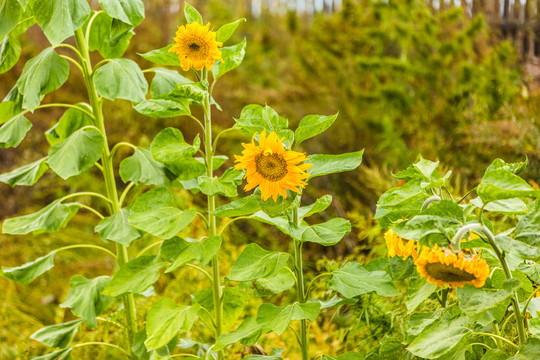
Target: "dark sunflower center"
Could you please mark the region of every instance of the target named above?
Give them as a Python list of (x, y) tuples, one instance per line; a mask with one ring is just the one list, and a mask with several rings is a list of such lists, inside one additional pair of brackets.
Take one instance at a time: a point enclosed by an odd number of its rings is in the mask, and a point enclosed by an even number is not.
[(255, 158), (256, 170), (263, 178), (274, 182), (279, 180), (283, 178), (288, 173), (287, 168), (287, 164), (285, 160), (281, 155), (277, 154), (271, 154), (267, 155), (263, 154), (260, 154)]
[(197, 43), (193, 43), (189, 45), (189, 48), (194, 51), (196, 51), (200, 50), (200, 45), (196, 44)]
[(450, 265), (446, 265), (441, 263), (430, 263), (425, 266), (427, 273), (437, 280), (440, 280), (446, 282), (471, 281), (477, 278), (474, 275), (467, 272), (459, 269)]

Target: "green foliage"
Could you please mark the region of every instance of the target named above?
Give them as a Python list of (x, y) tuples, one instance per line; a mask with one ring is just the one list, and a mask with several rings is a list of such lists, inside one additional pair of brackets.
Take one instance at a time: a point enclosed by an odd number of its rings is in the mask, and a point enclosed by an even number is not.
[(181, 331), (189, 331), (193, 325), (197, 315), (200, 306), (196, 304), (192, 306), (182, 306), (178, 305), (172, 300), (168, 298), (163, 298), (154, 304), (148, 313), (146, 330), (147, 332), (147, 339), (144, 344), (148, 350), (152, 350), (157, 349), (166, 345)]
[(56, 250), (52, 252), (29, 263), (16, 267), (2, 267), (1, 274), (4, 277), (18, 282), (24, 285), (28, 284), (47, 271), (51, 269), (54, 265), (54, 258), (56, 254)]
[(124, 208), (115, 214), (103, 219), (95, 228), (102, 240), (107, 241), (113, 241), (126, 246), (129, 246), (132, 241), (141, 237), (142, 235), (141, 231), (135, 229), (130, 225), (128, 220), (130, 212), (129, 208)]
[(66, 348), (71, 342), (79, 329), (81, 324), (83, 320), (76, 320), (65, 323), (53, 325), (45, 327), (39, 330), (32, 334), (31, 338), (51, 347)]
[(148, 90), (148, 85), (144, 76), (138, 65), (134, 61), (127, 59), (111, 59), (108, 63), (97, 69), (93, 79), (98, 93), (108, 100), (124, 99), (136, 102), (144, 101)]
[(113, 299), (102, 293), (111, 279), (107, 276), (102, 276), (91, 279), (88, 279), (80, 275), (74, 275), (70, 281), (70, 289), (64, 302), (60, 305), (61, 307), (70, 308), (72, 313), (84, 320), (88, 328), (93, 329), (97, 328), (97, 318), (102, 312), (106, 310), (111, 303)]
[(77, 212), (80, 207), (78, 203), (71, 203), (65, 204), (55, 200), (54, 202), (35, 213), (23, 216), (5, 220), (2, 227), (3, 233), (17, 235), (27, 234), (31, 232), (35, 233), (50, 232), (55, 232), (65, 227), (70, 220)]
[[(17, 83), (17, 88), (23, 98), (22, 107), (32, 111), (40, 104), (42, 96), (58, 89), (67, 81), (69, 73), (69, 66), (67, 61), (59, 56), (52, 47), (42, 51), (39, 55), (28, 61), (25, 65), (22, 73)], [(68, 1), (66, 0), (59, 0), (54, 2)]]

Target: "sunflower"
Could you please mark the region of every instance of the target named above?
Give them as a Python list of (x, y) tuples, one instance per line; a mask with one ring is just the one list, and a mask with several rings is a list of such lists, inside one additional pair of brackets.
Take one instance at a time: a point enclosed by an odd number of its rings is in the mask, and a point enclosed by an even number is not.
[(175, 44), (168, 50), (177, 54), (180, 60), (182, 69), (187, 72), (191, 67), (197, 70), (202, 70), (204, 66), (209, 71), (217, 59), (222, 62), (221, 51), (217, 48), (222, 46), (222, 43), (216, 41), (216, 33), (209, 30), (210, 23), (204, 26), (195, 22), (184, 26), (180, 26), (176, 33)]
[(261, 191), (262, 199), (265, 201), (271, 197), (276, 201), (279, 193), (283, 198), (287, 198), (287, 194), (286, 190), (291, 190), (301, 194), (299, 188), (304, 188), (307, 184), (304, 180), (308, 178), (309, 174), (305, 171), (313, 165), (302, 163), (307, 160), (306, 154), (285, 149), (282, 141), (275, 132), (270, 133), (267, 137), (266, 130), (263, 130), (259, 138), (259, 144), (255, 145), (255, 134), (250, 144), (242, 144), (244, 148), (241, 156), (235, 155), (236, 161), (235, 169), (239, 170), (246, 169), (246, 174), (247, 184), (244, 189), (247, 191), (251, 190), (258, 186)]
[(406, 260), (410, 256), (414, 259), (416, 259), (418, 254), (417, 251), (417, 243), (413, 240), (405, 240), (398, 236), (394, 231), (390, 229), (385, 233), (384, 237), (388, 248), (388, 252), (390, 257), (399, 256)]
[(478, 288), (483, 286), (490, 272), (487, 262), (476, 255), (467, 255), (462, 252), (456, 253), (448, 249), (435, 247), (432, 248), (424, 247), (415, 262), (418, 272), (421, 276), (426, 277), (428, 282), (433, 283), (440, 287), (447, 285), (454, 287), (461, 287), (467, 284), (471, 284)]

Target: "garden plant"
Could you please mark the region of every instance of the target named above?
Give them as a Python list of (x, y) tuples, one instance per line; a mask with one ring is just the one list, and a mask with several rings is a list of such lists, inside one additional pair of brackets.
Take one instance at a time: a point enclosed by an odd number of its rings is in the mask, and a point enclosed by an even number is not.
[[(69, 291), (59, 307), (69, 308), (75, 320), (38, 329), (31, 338), (51, 348), (49, 352), (33, 359), (75, 359), (83, 347), (104, 348), (103, 358), (154, 359), (194, 358), (205, 359), (359, 359), (537, 359), (540, 355), (540, 296), (536, 298), (540, 277), (540, 192), (519, 176), (528, 163), (508, 163), (498, 158), (487, 168), (479, 185), (460, 197), (453, 195), (447, 184), (452, 172), (440, 176), (437, 162), (422, 159), (395, 175), (402, 185), (384, 193), (378, 203), (375, 217), (384, 229), (389, 258), (376, 258), (364, 264), (350, 260), (306, 279), (303, 249), (306, 244), (337, 245), (351, 230), (351, 221), (337, 216), (324, 222), (311, 221), (332, 204), (332, 196), (324, 195), (309, 204), (302, 203), (302, 193), (314, 178), (358, 169), (364, 150), (339, 154), (305, 154), (301, 144), (325, 132), (338, 118), (338, 114), (304, 116), (293, 131), (287, 120), (270, 107), (257, 104), (244, 106), (232, 127), (217, 132), (212, 125), (212, 113), (221, 109), (211, 94), (221, 77), (242, 64), (247, 43), (226, 44), (245, 18), (213, 28), (192, 5), (184, 4), (185, 24), (180, 25), (169, 46), (141, 54), (138, 62), (123, 57), (137, 26), (144, 20), (144, 4), (139, 0), (99, 0), (100, 10), (92, 10), (86, 0), (5, 0), (0, 2), (0, 72), (8, 72), (18, 61), (21, 51), (19, 38), (31, 25), (38, 24), (51, 45), (26, 62), (18, 81), (0, 104), (0, 147), (17, 148), (33, 125), (24, 115), (48, 108), (66, 108), (56, 124), (43, 134), (50, 147), (48, 156), (0, 175), (0, 181), (13, 186), (32, 186), (49, 170), (65, 180), (94, 170), (102, 180), (86, 191), (65, 195), (38, 211), (3, 221), (3, 234), (20, 235), (62, 231), (79, 210), (95, 215), (95, 231), (104, 245), (78, 244), (60, 247), (22, 266), (1, 268), (2, 277), (27, 285), (52, 268), (65, 251), (97, 252), (113, 258), (117, 266), (112, 274), (90, 278), (75, 274), (69, 281)], [(351, 313), (372, 294), (396, 305), (390, 329), (377, 346), (323, 354), (310, 346), (312, 324), (333, 313)], [(150, 118), (188, 117), (199, 134), (187, 142), (181, 128), (163, 128), (146, 148), (126, 141), (110, 144), (103, 107), (114, 107), (118, 101), (130, 101), (137, 112)], [(273, 252), (262, 248), (255, 237), (225, 269), (221, 268), (232, 223), (255, 222), (271, 225), (290, 239)], [(204, 288), (179, 300), (164, 296), (154, 286), (165, 274), (184, 270), (196, 272)], [(67, 82), (71, 70), (82, 73), (87, 100), (79, 103), (43, 102), (43, 98)], [(222, 140), (235, 131), (245, 137), (241, 151), (229, 159)], [(281, 337), (286, 348), (261, 349), (257, 344), (267, 336)], [(118, 334), (102, 341), (83, 341), (85, 331), (111, 332)], [(181, 198), (186, 191), (203, 200), (207, 206), (186, 205)], [(157, 66), (142, 70), (140, 64), (150, 62)]]

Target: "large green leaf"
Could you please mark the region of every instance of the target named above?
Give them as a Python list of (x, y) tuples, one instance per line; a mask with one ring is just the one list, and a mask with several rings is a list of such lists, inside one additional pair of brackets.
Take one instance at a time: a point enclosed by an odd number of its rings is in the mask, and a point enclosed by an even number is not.
[(48, 163), (51, 169), (63, 179), (67, 179), (73, 176), (77, 175), (93, 166), (98, 161), (101, 156), (104, 144), (104, 139), (101, 133), (97, 130), (93, 128), (84, 128), (76, 131), (65, 140), (55, 145), (50, 149)]
[(311, 205), (300, 207), (298, 210), (298, 217), (303, 218), (308, 217), (316, 213), (323, 211), (331, 205), (333, 199), (332, 196), (327, 194), (319, 198)]
[(241, 282), (238, 287), (249, 290), (254, 296), (260, 297), (272, 295), (277, 294), (290, 289), (296, 284), (295, 279), (290, 270), (283, 268), (274, 276), (250, 281)]
[(32, 126), (32, 123), (23, 116), (23, 114), (19, 114), (8, 121), (0, 127), (0, 148), (17, 147), (22, 141)]
[(246, 41), (245, 37), (243, 41), (233, 46), (220, 48), (222, 55), (223, 62), (218, 60), (212, 68), (212, 72), (214, 79), (218, 79), (226, 73), (234, 69), (239, 66), (242, 62), (245, 55)]
[(268, 133), (275, 132), (281, 138), (285, 138), (285, 142), (287, 146), (291, 145), (294, 137), (294, 133), (288, 129), (288, 120), (278, 115), (275, 110), (268, 106), (263, 107), (259, 105), (252, 104), (243, 108), (239, 119), (235, 119), (236, 123), (234, 127), (250, 137), (257, 133), (262, 133), (265, 129)]
[(348, 352), (344, 354), (336, 357), (326, 355), (322, 357), (322, 360), (365, 360), (364, 356), (359, 353), (355, 352)]
[[(193, 81), (179, 74), (177, 71), (163, 68), (156, 67), (151, 69), (155, 74), (150, 87), (150, 92), (153, 97), (157, 97), (172, 92), (175, 88), (177, 84), (182, 84), (193, 83)], [(178, 59), (177, 55), (170, 53), (168, 53), (173, 55), (177, 59)]]
[(213, 214), (218, 217), (231, 217), (251, 215), (260, 209), (258, 201), (254, 195), (250, 195), (240, 199), (221, 206), (216, 209)]
[(115, 20), (107, 14), (102, 12), (95, 17), (91, 25), (89, 40), (89, 50), (93, 51), (97, 50), (105, 58), (109, 59), (121, 57), (125, 52), (134, 33), (131, 26), (118, 26), (118, 20)]
[(10, 34), (0, 41), (0, 75), (10, 70), (18, 61), (22, 51), (20, 43), (17, 37)]
[(245, 18), (241, 18), (231, 23), (226, 24), (221, 26), (216, 32), (216, 41), (224, 43), (227, 40), (232, 36), (241, 22), (245, 22), (246, 20)]
[(337, 291), (347, 298), (350, 298), (371, 292), (375, 292), (381, 296), (396, 296), (400, 294), (396, 289), (389, 275), (383, 271), (369, 271), (363, 268), (361, 264), (350, 262), (340, 269), (333, 272), (332, 277), (327, 288)]
[(149, 351), (160, 348), (166, 345), (181, 331), (189, 331), (193, 325), (200, 307), (198, 304), (191, 306), (179, 306), (172, 300), (168, 298), (163, 298), (156, 302), (148, 312), (147, 317), (147, 324), (146, 328), (147, 334), (147, 339), (145, 345)]
[(282, 307), (276, 306), (270, 303), (264, 303), (259, 306), (257, 314), (257, 323), (265, 329), (273, 331), (279, 335), (283, 333), (287, 328), (292, 320), (301, 320), (306, 319), (310, 321), (315, 321), (320, 311), (320, 303), (306, 303), (302, 304), (296, 303)]
[(29, 263), (16, 267), (2, 267), (0, 274), (4, 277), (8, 279), (16, 281), (24, 285), (28, 284), (41, 275), (52, 268), (54, 265), (54, 258), (57, 251), (54, 251)]
[(7, 234), (18, 235), (23, 235), (32, 232), (35, 234), (45, 232), (55, 232), (65, 227), (69, 221), (76, 213), (80, 207), (78, 203), (71, 203), (65, 204), (55, 200), (54, 202), (35, 213), (5, 220), (3, 224), (2, 231)]
[(186, 142), (181, 131), (175, 128), (170, 127), (163, 130), (153, 139), (150, 150), (154, 159), (162, 163), (167, 164), (173, 163), (191, 156), (196, 153), (199, 148), (200, 143), (198, 137), (194, 142), (194, 146)]
[(119, 173), (123, 181), (126, 182), (130, 181), (135, 183), (137, 185), (143, 184), (148, 185), (167, 186), (171, 183), (166, 174), (164, 165), (154, 160), (149, 149), (137, 148), (132, 156), (123, 160), (120, 164)]
[(313, 166), (307, 170), (311, 178), (324, 175), (354, 170), (361, 164), (364, 150), (360, 151), (336, 155), (327, 155), (317, 154), (308, 156), (306, 163), (314, 164)]
[(236, 331), (226, 334), (221, 334), (217, 340), (213, 350), (218, 351), (232, 344), (238, 342), (246, 346), (251, 346), (255, 344), (257, 340), (262, 334), (262, 326), (258, 324), (255, 317), (249, 317), (238, 327)]
[(201, 14), (192, 6), (186, 2), (184, 8), (184, 13), (187, 23), (198, 23), (202, 25), (203, 24), (203, 20)]
[(523, 344), (520, 348), (516, 355), (509, 360), (537, 360), (540, 352), (540, 339), (534, 338), (528, 338)]
[[(228, 331), (233, 326), (243, 313), (243, 311), (249, 297), (248, 294), (235, 287), (226, 287), (223, 292), (222, 298), (223, 320), (223, 330)], [(199, 304), (209, 312), (201, 311), (198, 315), (208, 324), (212, 324), (212, 320), (209, 318), (208, 313), (214, 313), (214, 306), (213, 291), (210, 289), (203, 289), (196, 293), (193, 300), (195, 304)]]
[(282, 354), (284, 351), (284, 349), (277, 348), (273, 348), (268, 355), (254, 355), (256, 354), (249, 355), (244, 358), (246, 360), (283, 360)]
[(0, 182), (6, 183), (13, 187), (17, 185), (22, 186), (31, 186), (36, 183), (39, 178), (45, 173), (48, 168), (48, 166), (46, 162), (47, 158), (43, 158), (34, 162), (19, 168), (15, 169), (8, 173), (0, 174)]
[[(49, 93), (61, 87), (66, 82), (69, 72), (69, 65), (67, 61), (56, 54), (53, 48), (51, 47), (44, 50), (38, 55), (27, 62), (24, 67), (21, 75), (17, 82), (18, 91), (23, 95), (23, 108), (33, 111), (40, 103), (40, 97)], [(41, 1), (36, 2), (41, 4)]]
[(257, 200), (260, 208), (264, 213), (273, 218), (286, 215), (288, 212), (294, 208), (297, 208), (300, 204), (301, 196), (295, 192), (290, 190), (286, 190), (287, 197), (285, 198), (282, 196), (277, 197), (276, 201), (272, 198), (268, 198), (267, 200), (263, 200), (261, 191), (258, 187), (253, 194)]
[(131, 60), (122, 58), (120, 59), (114, 59), (96, 70), (94, 77), (94, 82), (97, 90), (100, 95), (109, 100), (123, 99), (138, 102), (144, 101), (148, 90), (148, 85), (143, 73), (137, 64)]
[(167, 265), (167, 262), (158, 261), (158, 256), (141, 256), (130, 261), (122, 266), (109, 282), (103, 293), (105, 295), (116, 297), (131, 293), (138, 294), (143, 292), (159, 279), (161, 269)]
[(142, 114), (150, 117), (161, 118), (165, 118), (174, 117), (191, 114), (188, 101), (182, 101), (163, 99), (148, 99), (134, 105), (134, 109), (138, 112)]
[(303, 118), (300, 122), (295, 132), (295, 141), (297, 146), (305, 140), (315, 136), (323, 132), (329, 128), (334, 122), (339, 114), (329, 116), (317, 115), (309, 115)]
[(40, 342), (51, 347), (66, 348), (70, 344), (78, 330), (83, 320), (75, 320), (66, 323), (51, 325), (40, 329), (31, 335), (30, 338)]
[(429, 237), (430, 242), (450, 241), (459, 228), (464, 224), (465, 220), (463, 209), (458, 205), (452, 201), (448, 200), (442, 200), (435, 203), (408, 221), (397, 222), (392, 228), (399, 236), (405, 239), (413, 239), (419, 241)]
[(437, 286), (431, 283), (428, 283), (424, 277), (418, 277), (411, 279), (405, 300), (405, 304), (407, 308), (407, 313), (410, 314), (423, 302), (434, 292), (437, 290)]
[(34, 2), (33, 9), (33, 13), (38, 23), (49, 40), (54, 45), (59, 44), (69, 37), (74, 35), (75, 30), (79, 29), (83, 25), (90, 14), (90, 6), (86, 0), (39, 0)]
[(91, 279), (87, 279), (80, 275), (75, 275), (70, 280), (70, 288), (66, 300), (59, 306), (65, 308), (71, 308), (72, 313), (80, 317), (85, 321), (88, 328), (93, 329), (97, 329), (97, 322), (96, 317), (106, 310), (113, 300), (113, 299), (103, 294), (103, 290), (109, 281), (109, 276), (102, 276)]
[(174, 244), (175, 249), (172, 264), (166, 271), (167, 273), (173, 271), (191, 261), (198, 260), (203, 265), (207, 265), (217, 253), (221, 245), (222, 241), (221, 237), (217, 236), (212, 236), (201, 241), (194, 239), (183, 239), (178, 237), (174, 237), (165, 241), (162, 246), (171, 246), (165, 243)]
[(511, 279), (504, 282), (502, 290), (484, 289), (478, 289), (471, 285), (466, 285), (462, 288), (457, 288), (457, 297), (460, 303), (460, 307), (464, 313), (470, 316), (475, 316), (495, 308), (510, 299), (515, 290), (519, 289), (522, 283), (517, 279)]
[(514, 240), (524, 245), (528, 250), (523, 252), (523, 257), (538, 260), (540, 257), (540, 199), (538, 199), (530, 205), (530, 208), (528, 213), (520, 218), (518, 223), (514, 232)]
[(169, 50), (173, 45), (171, 44), (166, 47), (148, 52), (143, 54), (138, 54), (142, 57), (147, 60), (156, 64), (180, 67), (181, 65), (178, 55), (172, 52), (169, 52)]
[(429, 196), (421, 186), (421, 179), (416, 179), (407, 182), (403, 185), (386, 191), (378, 200), (376, 212), (374, 218), (378, 220), (380, 225), (385, 228), (395, 221), (404, 218), (411, 218), (418, 213), (419, 213), (424, 202)]
[(477, 189), (477, 193), (484, 203), (487, 203), (492, 201), (516, 198), (535, 197), (540, 197), (540, 190), (535, 190), (524, 180), (510, 171), (504, 168), (499, 168), (486, 171), (482, 180)]
[(293, 236), (300, 241), (305, 242), (313, 242), (325, 246), (331, 246), (337, 244), (346, 235), (351, 231), (351, 225), (348, 220), (340, 218), (335, 218), (320, 224), (309, 226), (305, 226), (295, 229)]
[(422, 358), (431, 359), (436, 359), (450, 352), (459, 342), (462, 338), (471, 331), (465, 327), (467, 323), (467, 317), (462, 315), (454, 308), (450, 308), (441, 318), (428, 326), (422, 331), (409, 346), (407, 350), (413, 354)]
[(21, 19), (23, 14), (23, 8), (17, 0), (0, 0), (0, 39), (2, 39), (18, 26), (17, 25)]
[(183, 212), (174, 205), (172, 193), (167, 188), (157, 188), (149, 191), (140, 196), (132, 207), (129, 217), (129, 221), (132, 226), (136, 228), (147, 232), (157, 237), (167, 239), (172, 237), (191, 223), (196, 215), (196, 211), (191, 209)]
[(134, 27), (140, 24), (145, 17), (144, 8), (144, 3), (140, 0), (100, 0), (99, 2), (101, 6), (106, 13), (113, 18), (117, 19)]
[(67, 348), (55, 351), (52, 353), (47, 354), (37, 357), (31, 359), (33, 360), (66, 360), (70, 359), (70, 354), (73, 348), (69, 347), (70, 348)]
[(66, 111), (55, 125), (45, 132), (46, 138), (50, 145), (54, 145), (65, 140), (78, 130), (85, 126), (93, 125), (92, 119), (85, 113), (82, 110), (89, 111), (89, 109), (83, 105), (77, 105), (81, 110), (70, 108)]
[(525, 214), (527, 211), (527, 204), (522, 200), (518, 198), (509, 199), (503, 200), (498, 200), (490, 202), (485, 205), (479, 197), (471, 200), (469, 204), (473, 204), (476, 207), (484, 210), (496, 213), (507, 214)]
[(198, 178), (198, 182), (199, 188), (201, 192), (207, 195), (211, 196), (219, 194), (228, 197), (235, 197), (238, 195), (237, 188), (241, 181), (244, 172), (240, 170), (227, 169), (221, 177), (210, 177), (203, 175)]
[(130, 211), (129, 208), (124, 208), (115, 214), (104, 219), (95, 227), (95, 231), (99, 233), (100, 237), (105, 241), (113, 241), (124, 245), (129, 246), (132, 241), (142, 236), (141, 232), (135, 229), (129, 224), (128, 219)]
[(232, 281), (250, 281), (262, 278), (274, 277), (280, 270), (284, 268), (289, 259), (289, 255), (285, 253), (267, 251), (263, 249), (256, 244), (249, 244), (242, 252), (233, 266), (231, 270), (231, 275), (227, 278)]

